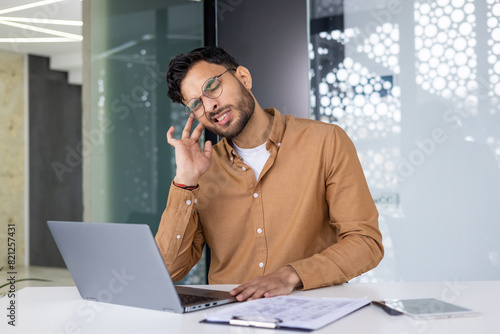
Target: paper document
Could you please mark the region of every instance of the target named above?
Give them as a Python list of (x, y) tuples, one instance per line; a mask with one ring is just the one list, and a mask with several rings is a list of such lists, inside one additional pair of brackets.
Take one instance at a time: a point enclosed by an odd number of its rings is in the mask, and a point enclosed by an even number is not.
[(236, 318), (247, 318), (279, 320), (279, 327), (313, 330), (318, 329), (345, 316), (370, 303), (367, 298), (352, 299), (340, 298), (317, 298), (294, 296), (280, 296), (271, 298), (265, 298), (238, 304), (213, 313), (208, 316), (206, 322), (218, 322), (227, 323)]

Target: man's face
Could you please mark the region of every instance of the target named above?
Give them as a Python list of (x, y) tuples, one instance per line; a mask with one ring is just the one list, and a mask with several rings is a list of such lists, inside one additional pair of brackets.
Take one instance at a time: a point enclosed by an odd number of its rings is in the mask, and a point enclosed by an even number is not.
[[(252, 95), (241, 81), (240, 76), (233, 71), (230, 70), (219, 78), (223, 88), (222, 94), (214, 100), (205, 96), (201, 96), (205, 110), (205, 114), (198, 119), (208, 130), (220, 136), (232, 139), (238, 136), (244, 129), (253, 114), (255, 107), (255, 101)], [(184, 99), (184, 103), (193, 98), (198, 98), (201, 93), (201, 89), (206, 80), (217, 76), (226, 71), (225, 67), (221, 65), (212, 64), (202, 61), (193, 66), (188, 72), (181, 83), (181, 93)]]

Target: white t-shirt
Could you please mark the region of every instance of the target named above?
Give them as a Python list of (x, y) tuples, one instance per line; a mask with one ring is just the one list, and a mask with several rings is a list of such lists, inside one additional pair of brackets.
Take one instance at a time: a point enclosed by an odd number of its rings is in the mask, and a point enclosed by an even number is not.
[(240, 148), (233, 143), (234, 148), (238, 154), (243, 160), (244, 163), (251, 167), (255, 175), (256, 180), (258, 180), (260, 174), (264, 166), (270, 155), (270, 154), (266, 149), (266, 142), (263, 144), (257, 147), (249, 149), (244, 149)]

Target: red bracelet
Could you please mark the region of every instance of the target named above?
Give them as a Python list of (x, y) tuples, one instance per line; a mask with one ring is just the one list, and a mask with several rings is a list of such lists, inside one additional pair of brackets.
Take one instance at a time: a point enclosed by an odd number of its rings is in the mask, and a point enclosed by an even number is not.
[(188, 186), (183, 184), (179, 184), (173, 181), (173, 183), (176, 187), (187, 190), (193, 190), (198, 188), (198, 185), (194, 186)]

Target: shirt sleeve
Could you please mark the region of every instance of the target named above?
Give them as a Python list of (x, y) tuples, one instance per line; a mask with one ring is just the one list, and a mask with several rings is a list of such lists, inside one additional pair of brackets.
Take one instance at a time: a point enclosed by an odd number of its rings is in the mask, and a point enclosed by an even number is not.
[(376, 267), (383, 257), (384, 251), (382, 244), (382, 237), (378, 227), (378, 212), (368, 188), (364, 174), (353, 143), (342, 129), (336, 126), (325, 144), (329, 146), (325, 154), (326, 172), (325, 178), (326, 198), (329, 208), (329, 222), (336, 232), (338, 241), (321, 252), (310, 257), (289, 264), (295, 269), (302, 281), (304, 290), (343, 283), (359, 275)]
[(166, 208), (163, 212), (158, 231), (155, 237), (156, 242), (173, 281), (178, 281), (185, 277), (194, 265), (198, 262), (201, 257), (205, 243), (199, 218), (196, 208), (196, 199), (199, 189), (192, 190), (192, 191), (179, 188), (172, 183), (170, 189)]

